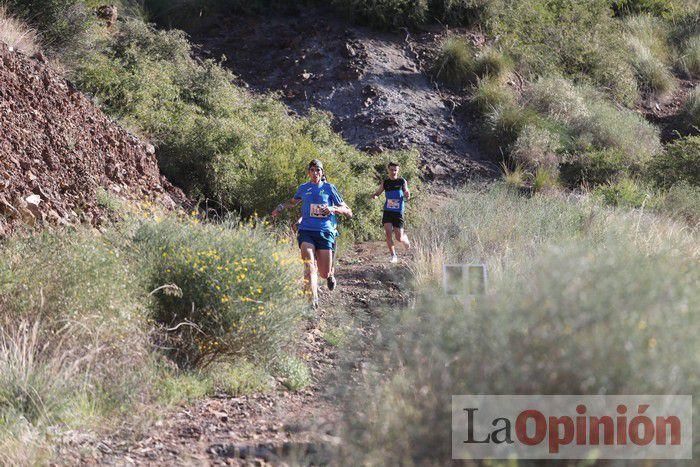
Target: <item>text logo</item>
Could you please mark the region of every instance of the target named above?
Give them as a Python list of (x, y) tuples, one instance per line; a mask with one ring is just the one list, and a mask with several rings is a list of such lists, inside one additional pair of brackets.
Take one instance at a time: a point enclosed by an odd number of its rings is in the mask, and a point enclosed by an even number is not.
[(692, 397), (675, 395), (561, 396), (491, 396), (487, 395), (469, 396), (452, 396), (452, 450), (454, 459), (511, 459), (692, 459)]

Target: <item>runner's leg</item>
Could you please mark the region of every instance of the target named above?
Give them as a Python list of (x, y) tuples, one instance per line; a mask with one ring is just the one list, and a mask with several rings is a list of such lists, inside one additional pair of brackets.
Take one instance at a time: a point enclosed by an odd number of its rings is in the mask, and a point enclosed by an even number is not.
[(395, 250), (394, 243), (392, 237), (392, 231), (393, 227), (391, 223), (384, 223), (384, 227), (386, 236), (386, 242), (391, 256), (395, 255)]
[(310, 293), (312, 302), (316, 302), (318, 299), (318, 288), (317, 267), (315, 254), (316, 250), (313, 244), (306, 242), (302, 242), (300, 247), (301, 251), (301, 256), (304, 263), (304, 289), (306, 293)]
[(396, 240), (401, 243), (408, 249), (410, 248), (410, 242), (407, 236), (404, 231), (403, 227), (399, 228), (396, 228), (394, 232), (395, 232)]
[(316, 250), (317, 263), (318, 267), (318, 273), (322, 279), (327, 279), (331, 271), (332, 263), (332, 250)]

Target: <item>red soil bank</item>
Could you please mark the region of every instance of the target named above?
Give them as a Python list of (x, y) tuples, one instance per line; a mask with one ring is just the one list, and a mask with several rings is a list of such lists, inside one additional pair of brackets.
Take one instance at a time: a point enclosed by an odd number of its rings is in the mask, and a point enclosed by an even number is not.
[(142, 142), (109, 119), (93, 103), (50, 67), (41, 55), (31, 59), (0, 43), (0, 237), (5, 236), (21, 224), (60, 224), (85, 222), (97, 225), (104, 217), (104, 210), (97, 202), (97, 193), (102, 189), (122, 198), (148, 200), (173, 209), (187, 200), (182, 192), (170, 184), (159, 172), (153, 146)]

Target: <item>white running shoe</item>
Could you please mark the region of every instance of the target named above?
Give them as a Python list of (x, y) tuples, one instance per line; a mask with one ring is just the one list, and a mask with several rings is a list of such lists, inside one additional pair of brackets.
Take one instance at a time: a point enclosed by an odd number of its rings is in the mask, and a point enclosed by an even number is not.
[(390, 263), (396, 263), (398, 262), (398, 258), (396, 254), (392, 255), (391, 255), (390, 259)]

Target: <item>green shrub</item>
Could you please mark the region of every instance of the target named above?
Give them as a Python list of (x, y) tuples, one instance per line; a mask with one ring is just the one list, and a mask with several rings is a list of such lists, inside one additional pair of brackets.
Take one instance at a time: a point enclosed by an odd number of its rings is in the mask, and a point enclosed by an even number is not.
[(688, 39), (683, 46), (679, 61), (680, 61), (681, 66), (687, 75), (692, 78), (696, 78), (700, 77), (700, 35), (695, 35)]
[(480, 19), (483, 14), (485, 5), (487, 4), (487, 0), (429, 0), (429, 12), (428, 19), (432, 21), (436, 19), (447, 24), (459, 26), (467, 26), (473, 24)]
[(600, 185), (595, 188), (593, 192), (594, 196), (600, 197), (603, 203), (613, 206), (623, 206), (637, 208), (644, 206), (647, 201), (652, 198), (652, 193), (647, 189), (634, 180), (629, 178), (622, 178), (616, 181), (612, 181), (605, 185)]
[(185, 223), (166, 220), (159, 223), (147, 223), (141, 226), (136, 234), (136, 241), (144, 255), (151, 254), (153, 265), (150, 274), (150, 288), (157, 290), (151, 317), (165, 327), (172, 357), (182, 368), (202, 368), (212, 363), (247, 359), (252, 363), (264, 365), (275, 361), (293, 344), (303, 305), (298, 284), (301, 273), (300, 262), (287, 247), (283, 247), (264, 228), (241, 226), (229, 223), (221, 225), (203, 225), (193, 222)]
[(700, 353), (695, 336), (699, 329), (698, 316), (690, 311), (700, 303), (696, 284), (700, 277), (693, 259), (672, 254), (671, 248), (648, 256), (619, 240), (611, 240), (596, 246), (571, 242), (540, 249), (526, 269), (513, 270), (508, 282), (495, 282), (488, 296), (478, 301), (470, 312), (452, 300), (426, 299), (415, 308), (389, 320), (382, 330), (378, 348), (368, 375), (345, 412), (343, 455), (353, 454), (353, 462), (395, 462), (414, 465), (451, 463), (451, 454), (450, 397), (454, 394), (624, 394), (630, 392), (699, 394), (700, 382), (693, 376)]
[(378, 27), (391, 28), (405, 26), (413, 26), (421, 24), (425, 22), (428, 16), (429, 8), (429, 0), (333, 0), (333, 4), (353, 17), (361, 21)]
[(696, 85), (690, 94), (684, 106), (682, 116), (685, 122), (685, 125), (689, 127), (690, 131), (694, 133), (700, 133), (700, 86)]
[(641, 89), (660, 95), (665, 95), (675, 87), (675, 79), (668, 65), (670, 61), (670, 46), (668, 42), (668, 31), (665, 24), (660, 19), (649, 16), (641, 15), (628, 17), (624, 20), (625, 38), (628, 47), (630, 64), (634, 67)]
[(700, 186), (700, 136), (690, 136), (684, 138), (678, 139), (666, 146), (666, 151), (661, 153), (652, 159), (649, 164), (647, 173), (657, 185), (667, 188), (677, 183), (682, 182), (696, 186)]
[(296, 357), (286, 355), (277, 362), (273, 369), (273, 374), (278, 377), (282, 384), (288, 389), (292, 391), (296, 391), (304, 388), (311, 383), (311, 375), (308, 366), (302, 361)]
[(571, 187), (576, 187), (582, 184), (590, 186), (595, 186), (617, 181), (624, 175), (636, 172), (636, 167), (632, 166), (626, 154), (617, 149), (602, 149), (582, 153), (568, 158), (561, 168), (562, 179)]
[(479, 112), (484, 113), (494, 109), (514, 105), (516, 100), (514, 93), (510, 90), (506, 84), (502, 83), (498, 80), (491, 77), (487, 77), (478, 79), (470, 100)]
[(577, 86), (561, 78), (541, 78), (527, 92), (526, 101), (528, 106), (567, 127), (571, 137), (570, 147), (566, 149), (571, 153), (590, 152), (605, 150), (614, 150), (625, 156), (627, 167), (639, 167), (661, 150), (658, 129), (631, 110), (617, 108), (597, 92), (584, 86)]
[(608, 0), (593, 0), (582, 2), (575, 0), (548, 1), (544, 0), (496, 0), (488, 4), (485, 24), (491, 36), (498, 37), (501, 48), (509, 53), (529, 76), (560, 74), (578, 81), (587, 82), (607, 90), (616, 99), (630, 105), (638, 98), (633, 71), (627, 62), (619, 26), (611, 17)]
[(5, 0), (4, 4), (12, 14), (17, 15), (37, 29), (41, 34), (43, 43), (54, 49), (63, 49), (78, 45), (84, 38), (93, 21), (93, 17), (86, 7), (84, 0)]
[(475, 71), (475, 61), (473, 48), (467, 38), (458, 36), (449, 36), (441, 43), (439, 52), (434, 67), (436, 78), (449, 84), (460, 87), (465, 85), (476, 78)]

